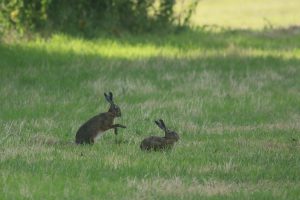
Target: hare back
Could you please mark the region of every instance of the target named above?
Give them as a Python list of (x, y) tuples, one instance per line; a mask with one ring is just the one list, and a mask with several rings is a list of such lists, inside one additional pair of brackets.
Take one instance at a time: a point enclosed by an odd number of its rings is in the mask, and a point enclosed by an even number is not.
[(141, 143), (140, 148), (143, 150), (158, 150), (168, 148), (170, 145), (168, 141), (163, 137), (151, 136), (152, 137), (145, 138)]

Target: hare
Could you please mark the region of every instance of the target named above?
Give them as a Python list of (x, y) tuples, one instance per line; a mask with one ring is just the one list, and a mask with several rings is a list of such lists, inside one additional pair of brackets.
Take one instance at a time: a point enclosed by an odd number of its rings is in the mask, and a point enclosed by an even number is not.
[(141, 143), (140, 146), (141, 150), (154, 150), (154, 151), (158, 150), (162, 150), (172, 148), (173, 144), (179, 140), (179, 136), (176, 132), (172, 131), (167, 128), (166, 127), (162, 119), (159, 120), (156, 120), (155, 123), (165, 132), (165, 136), (164, 137), (152, 136), (149, 137), (144, 139)]
[(117, 134), (117, 128), (126, 128), (126, 126), (119, 124), (113, 124), (114, 120), (114, 118), (119, 117), (121, 117), (121, 111), (119, 107), (115, 104), (113, 100), (113, 96), (112, 92), (109, 92), (109, 94), (104, 93), (104, 95), (106, 99), (110, 104), (110, 108), (109, 108), (108, 112), (101, 113), (93, 117), (83, 124), (78, 130), (76, 134), (76, 138), (75, 140), (76, 144), (93, 144), (96, 138), (97, 137), (101, 136), (104, 132), (110, 129), (114, 129), (116, 136)]

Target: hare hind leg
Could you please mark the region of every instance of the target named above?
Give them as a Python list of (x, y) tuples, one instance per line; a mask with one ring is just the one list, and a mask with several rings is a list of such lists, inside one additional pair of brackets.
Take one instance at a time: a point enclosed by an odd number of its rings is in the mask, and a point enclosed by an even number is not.
[(103, 131), (99, 131), (93, 139), (95, 141), (99, 140), (103, 134), (104, 132)]

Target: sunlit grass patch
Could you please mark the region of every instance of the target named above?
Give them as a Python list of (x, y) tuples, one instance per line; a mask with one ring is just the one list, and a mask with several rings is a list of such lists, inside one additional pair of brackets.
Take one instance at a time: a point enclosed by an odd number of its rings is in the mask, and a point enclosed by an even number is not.
[[(40, 39), (29, 42), (18, 42), (17, 47), (23, 49), (28, 48), (34, 51), (42, 51), (50, 55), (59, 53), (70, 59), (75, 59), (77, 55), (84, 57), (90, 57), (90, 56), (110, 59), (119, 58), (131, 60), (139, 60), (142, 68), (143, 66), (143, 59), (164, 57), (162, 58), (178, 59), (178, 63), (182, 57), (186, 59), (224, 57), (236, 56), (249, 57), (275, 57), (287, 59), (294, 58), (299, 58), (299, 50), (297, 43), (292, 42), (289, 37), (299, 41), (299, 34), (283, 34), (281, 35), (275, 34), (281, 30), (274, 29), (269, 31), (270, 35), (265, 35), (263, 31), (238, 31), (225, 30), (218, 33), (211, 31), (207, 31), (200, 29), (194, 29), (194, 31), (176, 34), (164, 35), (160, 37), (146, 36), (143, 38), (139, 36), (134, 40), (128, 36), (119, 39), (107, 37), (100, 39), (85, 40), (81, 38), (74, 38), (70, 36), (59, 34), (53, 36), (49, 39)], [(77, 60), (74, 67), (83, 61)], [(162, 64), (160, 59), (157, 59), (157, 64)], [(114, 63), (125, 67), (119, 62)]]
[(237, 0), (214, 0), (210, 1), (199, 1), (198, 8), (196, 14), (192, 17), (193, 24), (198, 25), (216, 25), (225, 27), (240, 28), (248, 28), (261, 29), (265, 27), (275, 26), (286, 26), (298, 24), (299, 14), (297, 9), (300, 5), (299, 1), (295, 0), (282, 1), (274, 0), (256, 0), (252, 1), (248, 0), (243, 1)]

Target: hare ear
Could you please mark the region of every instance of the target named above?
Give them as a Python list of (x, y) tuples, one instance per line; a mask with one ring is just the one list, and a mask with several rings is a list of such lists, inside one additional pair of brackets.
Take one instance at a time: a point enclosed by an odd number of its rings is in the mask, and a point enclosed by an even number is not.
[(110, 96), (105, 93), (104, 94), (104, 95), (107, 101), (110, 103), (112, 102), (110, 98)]
[(166, 129), (166, 127), (164, 121), (161, 119), (159, 119), (160, 123), (164, 130)]
[(155, 120), (155, 122), (157, 125), (159, 127), (164, 130), (164, 128), (160, 122), (161, 121)]
[(109, 92), (109, 96), (112, 103), (113, 101), (113, 96), (112, 92)]

